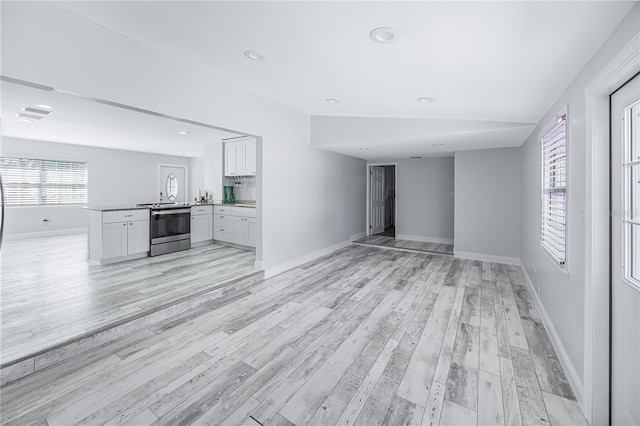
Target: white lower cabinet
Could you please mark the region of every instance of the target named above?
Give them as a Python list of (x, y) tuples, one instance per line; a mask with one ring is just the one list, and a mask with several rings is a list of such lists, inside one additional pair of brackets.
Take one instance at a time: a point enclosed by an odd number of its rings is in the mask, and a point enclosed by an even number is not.
[(150, 223), (146, 220), (127, 222), (127, 254), (129, 255), (144, 252), (148, 252), (150, 241), (149, 236), (150, 228), (149, 230)]
[(248, 218), (247, 221), (247, 235), (246, 244), (247, 246), (256, 247), (257, 243), (256, 242), (256, 236), (257, 232), (256, 223), (256, 219), (254, 218)]
[(191, 209), (191, 243), (194, 244), (212, 240), (213, 238), (213, 211), (212, 206), (193, 206)]
[(256, 223), (255, 218), (235, 217), (234, 220), (234, 237), (232, 242), (236, 244), (254, 247), (256, 246)]
[(89, 258), (101, 264), (137, 257), (143, 257), (147, 255), (150, 243), (149, 236), (149, 210), (141, 210), (102, 211), (94, 210), (90, 211), (89, 244)]
[(115, 222), (117, 223), (108, 223), (103, 225), (103, 231), (102, 235), (103, 245), (103, 254), (102, 258), (105, 259), (113, 258), (127, 255), (128, 240), (127, 223)]
[(249, 208), (222, 206), (214, 206), (214, 239), (220, 241), (232, 243), (244, 246), (256, 247), (256, 229), (255, 208)]

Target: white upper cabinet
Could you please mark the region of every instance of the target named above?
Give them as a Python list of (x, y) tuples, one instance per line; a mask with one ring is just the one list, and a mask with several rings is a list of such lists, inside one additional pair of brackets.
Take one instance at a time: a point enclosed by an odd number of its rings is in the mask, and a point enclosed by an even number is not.
[(225, 172), (225, 176), (229, 177), (238, 176), (238, 172), (237, 161), (238, 157), (237, 153), (238, 149), (237, 150), (238, 146), (237, 142), (226, 142), (224, 145), (224, 158)]
[(247, 139), (235, 140), (224, 143), (225, 173), (225, 177), (246, 176), (256, 176), (256, 142), (254, 138), (249, 138)]

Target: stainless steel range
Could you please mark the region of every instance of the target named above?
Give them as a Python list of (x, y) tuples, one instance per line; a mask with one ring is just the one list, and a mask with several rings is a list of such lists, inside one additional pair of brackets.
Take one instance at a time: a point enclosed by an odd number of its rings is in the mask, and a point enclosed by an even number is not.
[(159, 203), (153, 204), (137, 204), (140, 206), (149, 207), (151, 211), (150, 224), (150, 256), (154, 256), (182, 250), (186, 250), (191, 248), (191, 237), (190, 232), (191, 212), (189, 204)]

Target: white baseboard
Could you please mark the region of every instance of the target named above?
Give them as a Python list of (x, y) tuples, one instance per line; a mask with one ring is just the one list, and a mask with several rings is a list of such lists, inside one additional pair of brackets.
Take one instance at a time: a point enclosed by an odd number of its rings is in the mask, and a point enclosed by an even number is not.
[(347, 240), (305, 255), (295, 259), (276, 266), (265, 269), (265, 279), (272, 277), (286, 271), (294, 268), (317, 258), (351, 245), (351, 241)]
[(564, 371), (567, 375), (568, 380), (575, 394), (578, 403), (583, 407), (583, 397), (584, 391), (583, 384), (563, 345), (535, 289), (534, 285), (522, 263), (519, 264), (523, 273), (523, 276), (527, 284), (529, 291), (533, 298), (546, 330)]
[(520, 266), (520, 258), (493, 255), (478, 253), (459, 251), (454, 249), (454, 257), (473, 260), (490, 262), (506, 264), (512, 265), (516, 265)]
[(87, 228), (85, 227), (83, 228), (75, 228), (55, 230), (24, 233), (8, 234), (4, 234), (4, 241), (13, 241), (46, 237), (67, 235), (87, 233)]
[(402, 234), (397, 234), (396, 239), (415, 241), (424, 242), (436, 243), (441, 244), (454, 244), (454, 240), (451, 238), (432, 237), (428, 236), (421, 236)]
[(363, 238), (366, 237), (366, 232), (362, 232), (352, 236), (351, 239), (352, 242)]
[(257, 271), (261, 271), (263, 269), (263, 265), (262, 261), (260, 261), (256, 260), (254, 263), (254, 269)]

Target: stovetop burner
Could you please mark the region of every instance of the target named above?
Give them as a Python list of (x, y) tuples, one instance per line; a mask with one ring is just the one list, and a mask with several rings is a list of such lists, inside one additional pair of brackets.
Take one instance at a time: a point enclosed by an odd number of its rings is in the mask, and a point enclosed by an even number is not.
[(137, 204), (137, 206), (142, 207), (148, 207), (152, 209), (153, 210), (163, 209), (167, 209), (182, 208), (189, 207), (189, 203), (139, 203), (141, 204)]

